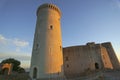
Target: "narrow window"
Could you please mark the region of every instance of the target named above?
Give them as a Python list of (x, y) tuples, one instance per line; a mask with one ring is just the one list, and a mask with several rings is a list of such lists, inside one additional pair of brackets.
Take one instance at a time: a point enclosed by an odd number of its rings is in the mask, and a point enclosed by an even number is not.
[(69, 68), (69, 65), (67, 63), (66, 67)]
[(60, 50), (61, 52), (62, 48), (60, 45)]
[(50, 24), (50, 30), (54, 29), (53, 28), (52, 24), (51, 26)]
[(65, 61), (68, 61), (69, 60), (68, 57), (69, 56), (65, 57)]
[(39, 44), (36, 44), (36, 51), (39, 47)]

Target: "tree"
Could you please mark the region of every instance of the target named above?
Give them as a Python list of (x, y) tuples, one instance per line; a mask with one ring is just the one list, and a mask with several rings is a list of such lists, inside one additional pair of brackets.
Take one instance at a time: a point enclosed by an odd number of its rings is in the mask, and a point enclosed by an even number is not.
[(13, 65), (13, 71), (18, 72), (18, 73), (25, 72), (24, 68), (20, 67), (21, 62), (12, 58), (8, 58), (10, 59), (6, 59), (1, 62), (1, 64), (10, 63), (14, 64)]

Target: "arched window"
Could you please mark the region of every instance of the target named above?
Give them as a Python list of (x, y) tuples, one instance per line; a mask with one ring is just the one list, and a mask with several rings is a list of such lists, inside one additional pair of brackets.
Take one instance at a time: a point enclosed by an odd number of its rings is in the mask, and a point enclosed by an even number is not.
[(37, 70), (36, 66), (33, 70), (33, 79), (36, 79), (37, 77)]
[(95, 69), (99, 69), (99, 64), (97, 63), (95, 63)]

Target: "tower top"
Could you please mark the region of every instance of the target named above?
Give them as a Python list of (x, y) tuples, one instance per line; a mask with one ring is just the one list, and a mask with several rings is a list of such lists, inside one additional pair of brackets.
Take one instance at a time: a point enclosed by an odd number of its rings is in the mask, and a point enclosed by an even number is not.
[(40, 5), (37, 10), (37, 16), (39, 11), (40, 10), (44, 8), (49, 8), (57, 11), (61, 17), (61, 12), (59, 8), (55, 5), (50, 3), (47, 3)]

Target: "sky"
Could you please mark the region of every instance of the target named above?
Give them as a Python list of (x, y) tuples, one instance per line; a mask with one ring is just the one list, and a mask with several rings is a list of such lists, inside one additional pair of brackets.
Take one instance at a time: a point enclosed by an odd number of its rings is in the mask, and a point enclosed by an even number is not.
[(84, 45), (89, 42), (101, 43), (106, 42), (111, 42), (116, 53), (120, 61), (120, 0), (0, 0), (0, 62), (5, 59), (10, 58), (14, 58), (21, 61), (21, 66), (25, 68), (29, 68), (32, 51), (34, 35), (35, 31), (36, 23), (36, 17), (37, 19), (36, 13), (37, 9), (41, 4), (46, 3), (52, 3), (58, 6), (60, 9), (62, 13), (61, 21), (62, 35), (62, 41), (63, 47), (79, 45)]

